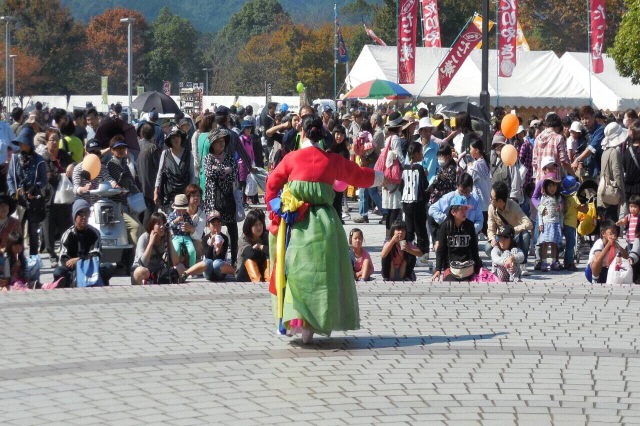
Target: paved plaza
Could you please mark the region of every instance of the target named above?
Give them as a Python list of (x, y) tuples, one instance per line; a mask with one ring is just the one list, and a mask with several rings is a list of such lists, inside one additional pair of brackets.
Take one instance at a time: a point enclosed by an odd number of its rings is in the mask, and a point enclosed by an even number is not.
[[(201, 279), (182, 285), (132, 287), (126, 277), (119, 277), (107, 288), (0, 293), (0, 309), (5, 323), (0, 332), (3, 362), (0, 366), (0, 425), (52, 424), (77, 425), (105, 424), (124, 425), (149, 424), (186, 425), (214, 424), (243, 425), (275, 424), (282, 425), (403, 424), (464, 426), (469, 425), (557, 425), (640, 424), (640, 290), (633, 286), (595, 286), (584, 283), (581, 274), (545, 273), (516, 284), (468, 284), (430, 283), (428, 271), (421, 267), (416, 283), (386, 283), (381, 280), (358, 285), (362, 330), (317, 338), (312, 346), (276, 334), (272, 324), (271, 303), (266, 284), (208, 283)], [(377, 224), (363, 225), (365, 242), (378, 266), (383, 227)]]

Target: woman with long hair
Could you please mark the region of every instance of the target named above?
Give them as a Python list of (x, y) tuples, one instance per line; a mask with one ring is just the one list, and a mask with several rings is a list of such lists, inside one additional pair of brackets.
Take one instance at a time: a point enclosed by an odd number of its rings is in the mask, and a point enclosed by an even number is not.
[(472, 177), (474, 182), (473, 186), (473, 190), (480, 202), (484, 219), (483, 227), (481, 232), (487, 236), (488, 216), (488, 209), (490, 204), (491, 182), (491, 175), (489, 166), (490, 162), (489, 156), (486, 152), (484, 143), (480, 137), (474, 135), (470, 147), (470, 154), (474, 161), (468, 166), (467, 171)]

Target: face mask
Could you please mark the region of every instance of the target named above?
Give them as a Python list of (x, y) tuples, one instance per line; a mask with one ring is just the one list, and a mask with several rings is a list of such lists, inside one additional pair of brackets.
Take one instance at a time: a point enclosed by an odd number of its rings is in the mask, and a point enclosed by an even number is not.
[(440, 167), (444, 167), (446, 165), (446, 161), (443, 159), (438, 159), (438, 163)]
[(623, 126), (626, 128), (628, 128), (628, 121), (625, 117), (623, 120)]

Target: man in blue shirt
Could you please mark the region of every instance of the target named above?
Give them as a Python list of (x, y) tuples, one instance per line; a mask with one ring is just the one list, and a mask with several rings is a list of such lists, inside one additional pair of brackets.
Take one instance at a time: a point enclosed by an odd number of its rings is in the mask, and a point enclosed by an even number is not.
[(604, 126), (599, 125), (596, 121), (596, 114), (594, 110), (591, 106), (585, 106), (580, 109), (580, 116), (582, 124), (586, 127), (590, 135), (590, 140), (589, 144), (583, 152), (578, 156), (577, 156), (572, 164), (572, 169), (577, 170), (580, 163), (585, 163), (587, 159), (590, 159), (592, 173), (590, 177), (598, 176), (600, 172), (600, 166), (602, 151), (602, 142), (604, 138)]
[(439, 226), (443, 223), (447, 216), (453, 196), (462, 195), (466, 197), (471, 208), (467, 214), (467, 219), (471, 220), (474, 224), (475, 231), (478, 233), (482, 230), (484, 219), (482, 211), (479, 201), (473, 192), (473, 178), (467, 173), (462, 173), (458, 179), (458, 186), (457, 190), (448, 193), (441, 197), (440, 200), (430, 206), (428, 213), (435, 221)]

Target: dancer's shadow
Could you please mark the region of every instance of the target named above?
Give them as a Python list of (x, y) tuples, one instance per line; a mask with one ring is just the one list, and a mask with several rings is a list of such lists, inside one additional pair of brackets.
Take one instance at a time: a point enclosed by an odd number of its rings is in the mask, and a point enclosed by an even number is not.
[(291, 340), (291, 345), (305, 349), (322, 350), (365, 350), (387, 348), (397, 348), (421, 346), (442, 343), (452, 343), (492, 339), (496, 337), (509, 334), (507, 331), (497, 333), (474, 335), (446, 336), (354, 336), (336, 337), (332, 338), (319, 336), (314, 338), (313, 344), (309, 345), (302, 344), (301, 339), (297, 338)]

